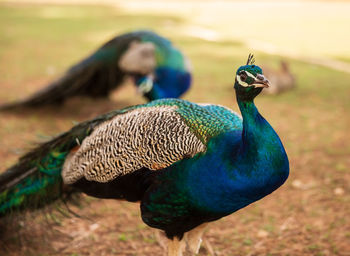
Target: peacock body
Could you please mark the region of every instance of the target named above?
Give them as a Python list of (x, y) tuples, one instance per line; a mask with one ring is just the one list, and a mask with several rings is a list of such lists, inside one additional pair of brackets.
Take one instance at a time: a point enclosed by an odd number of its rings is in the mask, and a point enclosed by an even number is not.
[(189, 89), (191, 82), (191, 74), (189, 62), (185, 56), (167, 39), (153, 32), (145, 30), (141, 30), (120, 35), (107, 42), (88, 57), (73, 66), (61, 77), (33, 95), (20, 101), (3, 105), (0, 108), (4, 110), (14, 109), (20, 107), (37, 107), (61, 103), (67, 99), (76, 96), (88, 96), (93, 98), (102, 97), (107, 97), (111, 91), (121, 85), (127, 76), (132, 77), (135, 84), (142, 95), (149, 100), (165, 98), (178, 98)]
[(152, 227), (163, 230), (171, 241), (169, 245), (169, 255), (182, 255), (182, 244), (185, 239), (193, 252), (198, 251), (203, 224), (222, 218), (254, 202), (271, 193), (284, 183), (288, 176), (289, 168), (288, 158), (279, 137), (270, 125), (259, 113), (252, 100), (269, 84), (259, 67), (254, 65), (246, 65), (237, 70), (235, 86), (237, 100), (243, 119), (238, 114), (223, 106), (207, 104), (197, 104), (178, 99), (162, 99), (112, 112), (78, 125), (55, 139), (42, 145), (26, 155), (12, 168), (0, 176), (0, 214), (5, 215), (17, 208), (22, 208), (26, 205), (40, 206), (38, 202), (49, 201), (77, 191), (100, 198), (110, 198), (141, 202), (141, 215), (144, 222)]

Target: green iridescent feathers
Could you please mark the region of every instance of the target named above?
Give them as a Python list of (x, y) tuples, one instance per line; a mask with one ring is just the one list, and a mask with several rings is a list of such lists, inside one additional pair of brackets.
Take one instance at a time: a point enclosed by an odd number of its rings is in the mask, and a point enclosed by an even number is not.
[(18, 183), (6, 189), (0, 193), (0, 216), (16, 209), (29, 208), (35, 209), (40, 207), (51, 201), (52, 201), (60, 197), (62, 193), (61, 167), (65, 159), (67, 153), (62, 153), (53, 151), (36, 163), (33, 163), (33, 167), (27, 171), (31, 173)]

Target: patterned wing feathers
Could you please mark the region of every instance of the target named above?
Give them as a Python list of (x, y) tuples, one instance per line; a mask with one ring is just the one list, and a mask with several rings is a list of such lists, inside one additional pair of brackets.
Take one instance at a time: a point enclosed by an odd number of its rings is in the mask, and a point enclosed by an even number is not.
[(155, 171), (167, 167), (186, 156), (193, 156), (198, 153), (206, 150), (205, 146), (190, 129), (186, 124), (182, 118), (176, 111), (177, 106), (157, 106), (155, 107), (142, 107), (117, 116), (95, 128), (91, 135), (86, 138), (77, 152), (72, 155), (64, 164), (62, 173), (63, 179), (66, 184), (71, 184), (83, 177), (89, 180), (100, 182), (108, 182), (118, 177), (145, 167)]

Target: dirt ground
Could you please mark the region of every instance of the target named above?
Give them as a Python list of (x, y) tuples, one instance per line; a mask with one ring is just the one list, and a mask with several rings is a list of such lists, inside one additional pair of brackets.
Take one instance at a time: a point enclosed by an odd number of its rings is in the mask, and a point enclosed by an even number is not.
[[(340, 255), (350, 255), (350, 188), (350, 117), (349, 113), (350, 75), (295, 60), (290, 60), (292, 71), (296, 74), (298, 87), (293, 91), (276, 97), (261, 95), (256, 101), (257, 108), (278, 133), (286, 149), (290, 162), (290, 177), (283, 186), (267, 197), (229, 216), (211, 224), (204, 235), (200, 255), (271, 256), (288, 255), (292, 256), (307, 255), (323, 256)], [(163, 236), (141, 222), (139, 204), (109, 200), (98, 200), (83, 195), (80, 205), (68, 205), (73, 214), (62, 204), (54, 205), (42, 211), (27, 214), (24, 218), (0, 220), (0, 256), (39, 255), (65, 255), (69, 256), (96, 255), (166, 255)], [(87, 32), (94, 28), (78, 28), (79, 18), (73, 16), (75, 23), (53, 18), (48, 19), (45, 24), (35, 16), (36, 6), (29, 12), (25, 8), (15, 15), (10, 15), (11, 8), (6, 13), (8, 19), (14, 20), (12, 29), (21, 28), (21, 38), (13, 40), (14, 30), (3, 29), (6, 39), (0, 41), (2, 57), (0, 61), (0, 103), (22, 97), (43, 86), (53, 79), (41, 71), (51, 63), (47, 60), (54, 58), (59, 70), (63, 71), (75, 59), (86, 54), (87, 48), (95, 49), (97, 43), (83, 44), (85, 48), (81, 50), (67, 46), (78, 43), (88, 36), (77, 35), (75, 39), (62, 39), (59, 34), (72, 27), (71, 38), (80, 30)], [(113, 94), (110, 100), (72, 99), (60, 108), (0, 113), (0, 152), (1, 172), (14, 163), (18, 157), (32, 147), (35, 142), (44, 141), (54, 135), (67, 130), (75, 123), (114, 109), (145, 102), (129, 84)], [(185, 98), (197, 102), (209, 102), (225, 105), (238, 111), (232, 86), (234, 69), (243, 64), (249, 50), (237, 43), (210, 43), (199, 40), (186, 40), (173, 34), (178, 43), (188, 54), (194, 64), (194, 85)], [(113, 26), (127, 24), (124, 20), (130, 20), (134, 27), (142, 25), (145, 19), (132, 16), (110, 14), (104, 9), (99, 13), (96, 7), (86, 16), (92, 19), (81, 23), (94, 24), (96, 31), (107, 25), (110, 32)], [(63, 30), (52, 35), (58, 37), (39, 40), (32, 39), (40, 33), (27, 29), (32, 25), (39, 26), (41, 35), (48, 35), (55, 21)], [(257, 53), (257, 63), (275, 63), (281, 58)], [(28, 22), (14, 23), (26, 15), (32, 16)], [(63, 52), (55, 55), (47, 49), (48, 45)], [(151, 21), (161, 24), (163, 18), (156, 17)], [(37, 58), (36, 66), (25, 61)], [(165, 32), (169, 25), (169, 18), (164, 21)], [(68, 60), (63, 58), (71, 53), (75, 57)], [(103, 18), (107, 20), (102, 24), (96, 23)], [(94, 20), (95, 10), (98, 17)], [(172, 25), (177, 20), (170, 20)]]

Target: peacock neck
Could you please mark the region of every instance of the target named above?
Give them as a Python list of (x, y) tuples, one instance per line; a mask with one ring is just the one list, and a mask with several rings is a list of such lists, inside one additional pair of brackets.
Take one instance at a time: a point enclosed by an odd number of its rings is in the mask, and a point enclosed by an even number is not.
[[(277, 169), (285, 168), (285, 164), (288, 160), (282, 144), (277, 134), (267, 121), (261, 116), (253, 101), (245, 101), (241, 100), (237, 96), (237, 100), (243, 119), (243, 126), (242, 137), (239, 149), (239, 156), (242, 162), (251, 164), (252, 170), (259, 172), (263, 169), (262, 166), (271, 166), (269, 164), (279, 162), (275, 165), (269, 171), (273, 172)], [(262, 176), (262, 173), (258, 174)]]
[(287, 179), (289, 172), (289, 167), (288, 158), (281, 142), (277, 134), (267, 121), (261, 116), (253, 101), (245, 101), (241, 100), (237, 97), (238, 104), (243, 118), (243, 129), (238, 149), (235, 153), (233, 166), (235, 166), (230, 173), (231, 178), (241, 184), (247, 183), (248, 192), (246, 192), (250, 198), (256, 200), (261, 197), (270, 193), (282, 184)]
[(253, 101), (243, 101), (237, 96), (237, 100), (243, 119), (242, 145), (242, 151), (250, 151), (251, 153), (257, 150), (258, 145), (262, 145), (263, 142), (259, 141), (261, 138), (260, 134), (264, 133), (266, 129), (272, 129), (265, 119), (261, 116)]
[(250, 122), (254, 120), (257, 117), (261, 117), (261, 116), (256, 107), (253, 101), (243, 101), (238, 97), (237, 96), (237, 100), (243, 119), (243, 124), (245, 129), (249, 128), (249, 126)]

